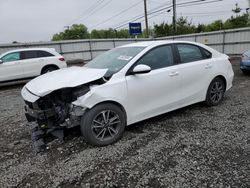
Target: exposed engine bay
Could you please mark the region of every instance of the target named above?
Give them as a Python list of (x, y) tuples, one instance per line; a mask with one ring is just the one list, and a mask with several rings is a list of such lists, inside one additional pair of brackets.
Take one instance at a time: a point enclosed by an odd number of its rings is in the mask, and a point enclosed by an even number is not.
[(43, 97), (41, 97), (33, 103), (25, 100), (25, 115), (28, 121), (32, 126), (31, 134), (31, 138), (33, 142), (33, 148), (36, 153), (46, 150), (46, 144), (44, 139), (46, 135), (51, 135), (63, 141), (64, 137), (64, 132), (67, 128), (71, 128), (80, 125), (81, 118), (84, 114), (86, 108), (74, 105), (72, 102), (76, 101), (78, 97), (82, 96), (89, 92), (91, 87), (98, 85), (104, 84), (108, 79), (104, 77), (95, 81), (72, 88), (64, 88), (54, 91)]

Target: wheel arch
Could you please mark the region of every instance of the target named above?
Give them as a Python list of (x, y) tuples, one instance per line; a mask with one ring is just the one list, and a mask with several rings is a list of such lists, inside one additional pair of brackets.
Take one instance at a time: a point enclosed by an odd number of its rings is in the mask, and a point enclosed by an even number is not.
[(225, 77), (226, 76), (224, 76), (221, 74), (213, 76), (208, 85), (206, 91), (206, 95), (210, 85), (214, 79), (218, 78), (222, 79), (225, 85), (225, 91), (227, 87), (227, 81)]
[(213, 78), (213, 79), (210, 83), (215, 79), (218, 78), (222, 79), (225, 85), (225, 91), (227, 87), (227, 82), (226, 78), (222, 75), (217, 75), (217, 76)]
[(56, 65), (54, 64), (49, 64), (47, 65), (46, 65), (41, 69), (40, 74), (43, 74), (43, 71), (48, 68), (51, 67), (58, 69), (60, 68)]
[[(213, 78), (210, 82), (207, 89), (205, 99), (205, 103), (209, 106), (213, 106), (218, 105), (222, 101), (225, 90), (226, 92), (227, 85), (227, 81), (225, 77), (226, 76), (220, 75), (218, 75), (214, 77)], [(218, 78), (222, 80), (222, 81), (225, 85), (224, 89), (223, 94), (219, 102), (217, 100), (217, 103), (214, 102), (213, 100), (213, 103), (209, 97), (210, 95), (209, 91), (211, 86), (211, 85), (215, 79), (216, 79)]]

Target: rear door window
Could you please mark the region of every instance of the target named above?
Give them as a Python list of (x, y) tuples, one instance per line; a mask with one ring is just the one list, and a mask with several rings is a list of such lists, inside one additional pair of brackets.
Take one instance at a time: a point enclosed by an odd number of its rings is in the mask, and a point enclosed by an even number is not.
[(6, 62), (10, 62), (20, 60), (20, 52), (12, 52), (14, 53), (10, 53), (1, 58), (1, 60), (5, 63)]
[(54, 55), (46, 51), (38, 51), (38, 57), (50, 57), (54, 56)]
[(204, 59), (203, 55), (199, 47), (194, 45), (184, 44), (178, 44), (176, 45), (180, 56), (181, 63), (185, 63), (197, 61)]
[(199, 49), (202, 51), (202, 52), (205, 59), (208, 59), (212, 57), (212, 53), (207, 50), (206, 50), (202, 48)]
[(38, 51), (33, 50), (31, 51), (23, 51), (22, 54), (22, 59), (29, 59), (38, 58)]

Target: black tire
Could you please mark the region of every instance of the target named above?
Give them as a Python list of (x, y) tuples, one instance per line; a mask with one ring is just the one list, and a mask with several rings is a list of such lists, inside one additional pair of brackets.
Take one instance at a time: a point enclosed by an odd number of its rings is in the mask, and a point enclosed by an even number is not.
[(250, 71), (242, 69), (240, 70), (244, 73), (242, 74), (249, 75), (250, 75)]
[(208, 106), (215, 106), (221, 103), (224, 97), (224, 95), (226, 87), (225, 83), (221, 78), (217, 77), (210, 83), (210, 84), (207, 91), (206, 97), (206, 101), (205, 101)]
[(109, 103), (104, 103), (96, 106), (86, 112), (83, 116), (81, 120), (81, 131), (84, 138), (89, 144), (96, 146), (104, 146), (115, 143), (117, 141), (121, 138), (125, 128), (126, 124), (126, 116), (122, 110), (121, 108), (116, 105)]
[(48, 73), (53, 71), (58, 70), (58, 68), (54, 66), (49, 66), (45, 68), (44, 68), (41, 73), (43, 74)]

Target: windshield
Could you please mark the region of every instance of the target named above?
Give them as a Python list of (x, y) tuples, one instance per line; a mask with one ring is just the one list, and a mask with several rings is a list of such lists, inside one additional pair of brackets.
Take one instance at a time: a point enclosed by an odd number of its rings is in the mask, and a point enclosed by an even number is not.
[(145, 48), (143, 47), (122, 47), (120, 48), (115, 48), (105, 53), (100, 55), (85, 65), (85, 67), (103, 69), (108, 69), (108, 72), (113, 74), (119, 71), (132, 59)]

